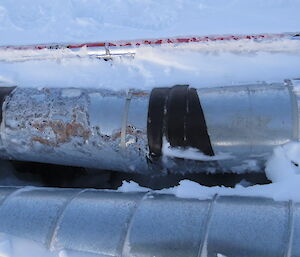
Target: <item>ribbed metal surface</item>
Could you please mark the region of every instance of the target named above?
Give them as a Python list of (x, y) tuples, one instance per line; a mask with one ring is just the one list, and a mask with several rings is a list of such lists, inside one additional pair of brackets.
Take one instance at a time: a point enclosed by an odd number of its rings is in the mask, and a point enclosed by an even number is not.
[(270, 199), (232, 196), (216, 196), (211, 200), (182, 199), (171, 195), (150, 193), (123, 193), (93, 190), (30, 188), (0, 188), (0, 195), (2, 202), (0, 206), (0, 233), (5, 233), (21, 238), (34, 241), (53, 251), (66, 250), (75, 253), (79, 256), (111, 256), (168, 257), (172, 256), (197, 257), (203, 256), (214, 257), (218, 256), (237, 257), (300, 256), (300, 204), (288, 202), (276, 202)]

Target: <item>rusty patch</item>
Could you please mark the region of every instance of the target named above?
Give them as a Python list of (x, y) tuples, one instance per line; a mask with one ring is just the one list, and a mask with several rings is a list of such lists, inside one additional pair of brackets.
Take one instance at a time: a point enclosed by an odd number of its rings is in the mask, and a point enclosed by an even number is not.
[(130, 93), (134, 96), (141, 97), (150, 95), (149, 94), (149, 92), (143, 91), (133, 91)]
[(57, 146), (57, 144), (48, 140), (38, 136), (34, 136), (33, 138), (32, 136), (32, 141), (38, 142), (45, 145), (52, 146)]
[[(141, 131), (137, 129), (133, 126), (132, 125), (128, 125), (126, 129), (126, 134), (132, 135), (134, 136), (138, 136), (141, 132)], [(112, 138), (112, 140), (116, 140), (116, 139), (121, 137), (121, 131), (119, 131), (115, 133), (111, 136)]]
[(88, 139), (91, 133), (89, 129), (85, 128), (82, 124), (77, 122), (73, 120), (72, 122), (66, 123), (58, 120), (56, 121), (45, 121), (41, 123), (36, 123), (32, 124), (32, 128), (33, 127), (41, 132), (44, 132), (47, 127), (52, 129), (54, 133), (56, 138), (56, 142), (53, 142), (48, 140), (41, 137), (36, 136), (31, 139), (34, 141), (36, 141), (46, 145), (57, 146), (62, 143), (70, 142), (72, 137), (80, 137), (86, 140)]

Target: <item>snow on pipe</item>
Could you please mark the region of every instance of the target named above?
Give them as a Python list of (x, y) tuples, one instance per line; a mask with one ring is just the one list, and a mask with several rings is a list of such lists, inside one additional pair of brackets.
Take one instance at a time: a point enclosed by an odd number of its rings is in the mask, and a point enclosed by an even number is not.
[(235, 172), (252, 171), (262, 171), (265, 162), (275, 146), (299, 139), (299, 105), (296, 85), (300, 80), (294, 80), (275, 84), (265, 83), (227, 87), (193, 89), (183, 84), (168, 88), (155, 88), (151, 91), (131, 90), (127, 92), (98, 89), (55, 88), (0, 88), (2, 109), (0, 156), (7, 159), (50, 163), (128, 172), (155, 174), (166, 172), (178, 173), (212, 171), (231, 171)]
[[(195, 49), (209, 51), (215, 51), (211, 48), (206, 48), (208, 44), (216, 50), (224, 47), (216, 44), (217, 43), (223, 44), (224, 42), (231, 43), (243, 41), (243, 47), (247, 46), (246, 42), (250, 43), (250, 49), (246, 50), (247, 53), (251, 48), (253, 51), (253, 42), (260, 43), (264, 42), (269, 43), (281, 40), (299, 40), (299, 33), (295, 33), (251, 34), (241, 35), (237, 34), (227, 35), (185, 36), (187, 37), (162, 38), (152, 39), (126, 40), (106, 42), (67, 43), (57, 44), (43, 44), (19, 46), (0, 46), (1, 55), (0, 57), (0, 61), (9, 62), (52, 59), (69, 58), (100, 58), (106, 60), (110, 60), (114, 58), (134, 58), (138, 48), (143, 47), (156, 47), (161, 46), (186, 47), (189, 45), (190, 49)], [(268, 45), (265, 50), (270, 51), (274, 51), (270, 45)], [(241, 44), (232, 46), (235, 50), (241, 47)], [(288, 51), (293, 51), (293, 46), (292, 48)]]
[[(100, 257), (109, 256), (139, 256), (174, 257), (178, 256), (193, 257), (205, 256), (210, 257), (223, 256), (234, 257), (265, 256), (300, 256), (300, 205), (292, 202), (278, 202), (265, 198), (230, 196), (216, 196), (212, 199), (204, 200), (178, 198), (172, 195), (152, 193), (125, 193), (96, 190), (87, 190), (44, 188), (20, 188), (0, 187), (0, 228), (1, 238), (6, 236), (12, 241), (8, 244), (12, 247), (19, 241), (27, 240), (26, 252), (30, 242), (34, 242), (40, 247), (48, 249), (55, 253), (64, 252), (58, 256), (78, 256)], [(28, 252), (28, 256), (35, 256), (33, 248)]]
[(0, 50), (39, 50), (48, 49), (52, 50), (57, 49), (79, 49), (83, 47), (92, 48), (104, 48), (109, 49), (115, 47), (120, 48), (137, 47), (141, 46), (173, 44), (199, 43), (204, 42), (228, 41), (247, 40), (275, 40), (282, 39), (299, 38), (299, 32), (289, 32), (287, 33), (274, 33), (252, 34), (243, 34), (245, 35), (238, 34), (216, 35), (196, 36), (174, 37), (163, 38), (149, 39), (127, 40), (115, 41), (90, 42), (80, 43), (44, 44), (30, 45), (16, 46), (10, 45), (4, 46), (0, 46)]

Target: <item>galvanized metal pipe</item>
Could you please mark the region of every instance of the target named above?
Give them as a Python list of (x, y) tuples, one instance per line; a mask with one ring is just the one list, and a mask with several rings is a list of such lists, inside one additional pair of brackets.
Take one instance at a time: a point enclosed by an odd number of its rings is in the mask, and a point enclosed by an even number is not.
[(276, 202), (270, 199), (261, 198), (230, 196), (217, 196), (208, 200), (184, 199), (165, 194), (147, 193), (123, 193), (94, 190), (87, 190), (44, 188), (18, 188), (0, 187), (0, 233), (12, 235), (18, 238), (30, 240), (38, 243), (42, 246), (55, 251), (67, 250), (80, 256), (120, 256), (195, 257), (206, 256), (210, 257), (223, 256), (237, 257), (300, 256), (300, 204), (290, 202)]
[[(0, 152), (1, 158), (96, 168), (102, 169), (149, 174), (165, 172), (179, 173), (215, 171), (215, 170), (241, 172), (246, 171), (262, 171), (265, 161), (272, 152), (273, 147), (299, 139), (299, 120), (298, 93), (294, 87), (298, 80), (275, 84), (262, 84), (200, 89), (195, 90), (184, 86), (179, 86), (149, 91), (129, 90), (131, 92), (97, 89), (53, 88), (36, 89), (32, 88), (15, 88), (10, 92), (1, 87), (2, 97), (2, 114)], [(188, 156), (177, 158), (163, 156), (163, 140), (176, 149), (186, 150), (191, 147), (212, 157), (211, 160), (203, 162)], [(223, 160), (218, 158), (219, 152), (228, 154), (230, 158)]]

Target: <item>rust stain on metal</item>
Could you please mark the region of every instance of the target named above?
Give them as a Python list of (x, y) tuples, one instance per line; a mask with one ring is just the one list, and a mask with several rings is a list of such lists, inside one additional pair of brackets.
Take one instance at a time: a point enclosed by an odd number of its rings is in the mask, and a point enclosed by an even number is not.
[(149, 94), (149, 92), (143, 91), (133, 91), (130, 93), (134, 96), (141, 97), (150, 95)]
[(51, 128), (54, 133), (56, 138), (56, 142), (53, 142), (47, 139), (45, 139), (39, 136), (35, 136), (31, 138), (34, 141), (40, 142), (40, 143), (52, 146), (57, 146), (60, 144), (65, 143), (71, 141), (72, 136), (73, 137), (80, 137), (86, 140), (88, 139), (91, 133), (89, 129), (84, 127), (84, 125), (73, 120), (72, 122), (66, 123), (63, 122), (59, 120), (55, 121), (45, 121), (41, 123), (35, 123), (31, 125), (36, 129), (41, 132), (45, 132), (46, 127), (47, 128)]
[[(133, 136), (137, 136), (142, 133), (140, 132), (142, 131), (137, 130), (134, 126), (128, 125), (126, 129), (126, 134), (133, 135)], [(119, 131), (115, 133), (111, 136), (112, 140), (116, 140), (116, 139), (121, 137), (121, 131)]]
[(33, 138), (32, 136), (32, 141), (38, 142), (45, 145), (52, 146), (57, 146), (57, 144), (48, 140), (38, 136), (34, 136)]

